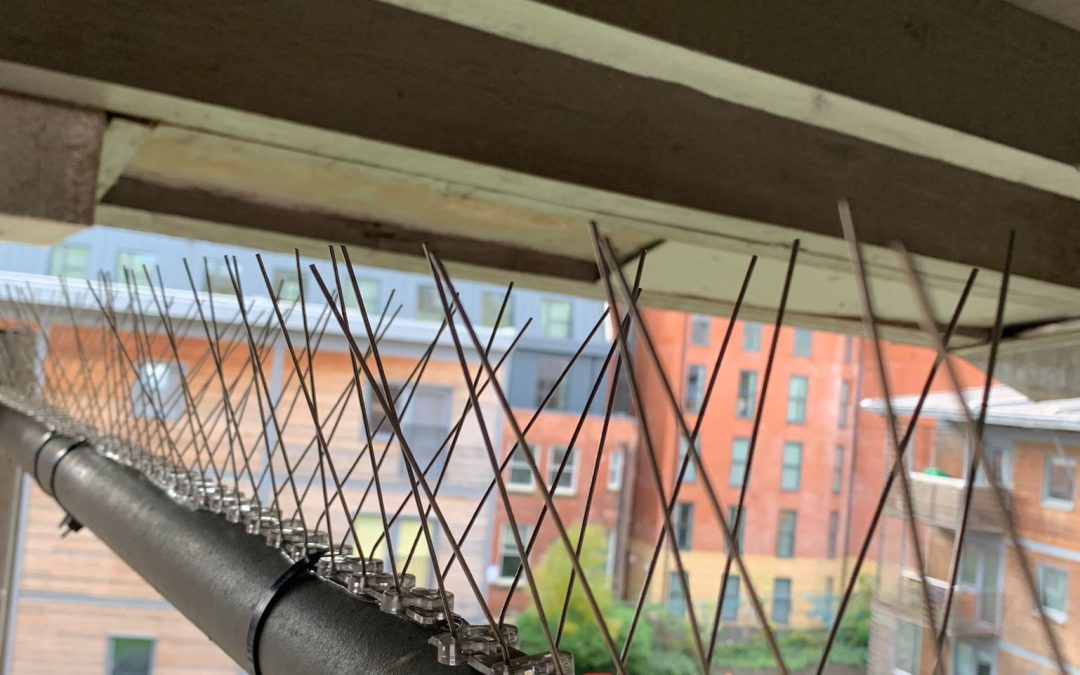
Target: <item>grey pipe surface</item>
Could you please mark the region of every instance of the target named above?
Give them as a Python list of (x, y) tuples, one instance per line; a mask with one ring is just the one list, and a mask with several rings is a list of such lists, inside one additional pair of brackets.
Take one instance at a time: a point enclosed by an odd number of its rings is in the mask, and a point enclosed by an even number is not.
[[(69, 438), (53, 438), (38, 452), (49, 431), (41, 422), (0, 402), (0, 451), (33, 475), (36, 455), (40, 481), (49, 493), (49, 475), (55, 463), (56, 472), (51, 484), (59, 504), (88, 528), (240, 666), (249, 670), (246, 647), (253, 610), (290, 563), (282, 554), (218, 515), (181, 506), (136, 470), (101, 455), (85, 445), (66, 451), (75, 441)], [(385, 613), (330, 583), (308, 574), (284, 591), (266, 618), (259, 650), (261, 668), (265, 674), (343, 674), (476, 673), (466, 666), (450, 667), (437, 663), (435, 647), (426, 643), (437, 631)]]

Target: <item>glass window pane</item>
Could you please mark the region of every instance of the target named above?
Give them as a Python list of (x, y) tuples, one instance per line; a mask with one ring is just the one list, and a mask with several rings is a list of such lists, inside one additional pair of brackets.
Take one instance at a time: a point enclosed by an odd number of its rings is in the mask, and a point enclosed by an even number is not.
[(736, 416), (740, 418), (749, 418), (753, 417), (755, 405), (757, 374), (755, 371), (741, 371), (739, 377), (737, 397)]
[(779, 519), (777, 531), (777, 543), (776, 556), (779, 558), (789, 558), (793, 557), (796, 531), (796, 522), (797, 516), (795, 511), (791, 510), (782, 510), (779, 515)]
[(430, 285), (424, 285), (417, 288), (417, 304), (416, 317), (420, 319), (439, 321), (443, 319), (445, 315), (441, 301), (436, 288)]
[[(512, 455), (508, 467), (508, 485), (514, 487), (528, 489), (532, 489), (534, 482), (534, 476), (521, 448), (517, 446)], [(538, 446), (531, 446), (534, 458), (537, 456)]]
[(745, 476), (749, 447), (749, 443), (748, 439), (742, 438), (737, 438), (733, 440), (732, 453), (732, 459), (729, 477), (729, 485), (736, 487), (741, 487)]
[(804, 357), (810, 356), (812, 351), (812, 331), (805, 329), (795, 329), (794, 334), (794, 347), (793, 351), (795, 356)]
[(686, 460), (688, 449), (688, 443), (685, 437), (680, 432), (679, 437), (679, 448), (678, 463), (675, 468), (676, 472), (680, 471), (685, 460), (686, 462), (686, 469), (683, 478), (684, 483), (690, 483), (696, 481), (696, 463), (693, 458)]
[(481, 325), (490, 327), (494, 327), (498, 318), (500, 327), (512, 325), (512, 298), (507, 304), (500, 320), (499, 316), (504, 297), (503, 293), (492, 291), (483, 291), (481, 294)]
[(780, 624), (784, 624), (788, 623), (790, 617), (791, 603), (791, 580), (788, 578), (776, 578), (774, 581), (771, 620)]
[(153, 653), (155, 640), (147, 638), (113, 637), (109, 639), (109, 675), (149, 675), (152, 670)]
[(571, 337), (571, 319), (572, 307), (570, 302), (550, 299), (541, 300), (541, 332), (546, 337), (563, 339)]
[(1075, 460), (1067, 457), (1050, 456), (1045, 460), (1044, 479), (1044, 499), (1065, 502), (1072, 502), (1074, 498), (1075, 484)]
[(743, 325), (743, 350), (749, 352), (756, 352), (760, 351), (762, 330), (760, 324), (746, 321)]
[(89, 273), (89, 251), (87, 247), (78, 245), (67, 244), (53, 247), (49, 262), (49, 275), (73, 278), (87, 278)]
[(690, 320), (691, 322), (691, 340), (692, 344), (700, 346), (707, 346), (710, 340), (711, 324), (711, 318), (707, 316), (697, 315), (693, 315)]
[(806, 409), (808, 386), (808, 378), (804, 376), (792, 376), (789, 381), (787, 420), (790, 423), (801, 423), (805, 422), (806, 416)]
[(801, 480), (802, 452), (802, 445), (799, 443), (789, 442), (784, 444), (783, 453), (783, 461), (781, 477), (781, 489), (788, 491), (795, 491), (800, 488)]
[(732, 575), (728, 577), (724, 592), (721, 619), (726, 622), (737, 622), (740, 599), (740, 577)]

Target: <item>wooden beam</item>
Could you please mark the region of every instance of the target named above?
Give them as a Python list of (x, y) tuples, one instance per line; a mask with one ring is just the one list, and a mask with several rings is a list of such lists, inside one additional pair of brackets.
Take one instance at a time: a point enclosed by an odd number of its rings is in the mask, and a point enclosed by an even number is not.
[(217, 192), (200, 188), (169, 186), (137, 178), (121, 177), (103, 197), (101, 203), (193, 219), (235, 225), (252, 229), (289, 234), (303, 233), (305, 237), (385, 252), (420, 257), (424, 243), (450, 261), (536, 275), (556, 277), (592, 283), (598, 279), (596, 265), (590, 260), (556, 255), (537, 250), (417, 229), (391, 223), (358, 219), (253, 200), (242, 195)]

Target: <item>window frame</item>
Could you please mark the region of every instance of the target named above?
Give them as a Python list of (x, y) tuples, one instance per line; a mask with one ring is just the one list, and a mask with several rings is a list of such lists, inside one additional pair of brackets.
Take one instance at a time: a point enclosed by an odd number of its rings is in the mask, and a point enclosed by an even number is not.
[[(547, 455), (548, 463), (546, 475), (548, 489), (554, 488), (552, 493), (556, 496), (576, 496), (578, 483), (577, 474), (578, 466), (580, 459), (580, 452), (575, 450), (573, 446), (556, 445), (549, 446)], [(570, 456), (558, 485), (553, 482), (562, 458), (555, 460), (555, 455), (558, 450)], [(569, 475), (570, 486), (565, 487), (560, 484), (566, 479)]]
[[(916, 675), (920, 665), (922, 634), (923, 630), (920, 625), (907, 621), (898, 618), (894, 634), (892, 661), (890, 672), (894, 675)], [(912, 648), (910, 656), (915, 660), (911, 665), (915, 668), (910, 671), (903, 668), (898, 665), (899, 657), (898, 658), (900, 641), (894, 636), (900, 632), (901, 627), (912, 630)]]
[(135, 285), (138, 286), (145, 282), (145, 276), (142, 269), (143, 265), (151, 269), (155, 268), (159, 263), (159, 255), (154, 251), (143, 249), (122, 248), (118, 250), (116, 254), (115, 271), (115, 283), (121, 286), (127, 284), (123, 272), (125, 266), (123, 260), (126, 255), (135, 258), (143, 257), (147, 259), (136, 265), (134, 262), (131, 268)]
[[(732, 441), (731, 460), (729, 470), (729, 486), (734, 487), (742, 487), (746, 474), (746, 468), (749, 458), (749, 439), (744, 437), (735, 437)], [(741, 454), (741, 459), (737, 462), (737, 456)], [(736, 450), (741, 447), (741, 453)]]
[[(535, 476), (528, 462), (524, 458), (516, 459), (519, 452), (531, 452), (535, 461), (540, 449), (539, 445), (529, 445), (528, 451), (516, 443), (513, 446), (513, 451), (510, 456), (507, 463), (507, 470), (506, 485), (508, 491), (513, 492), (532, 493), (535, 489), (536, 481)], [(514, 469), (524, 471), (528, 477), (528, 483), (514, 481)]]
[[(679, 431), (677, 431), (678, 454), (677, 455), (674, 475), (677, 477), (684, 459), (688, 455), (689, 449), (689, 443), (686, 437)], [(688, 462), (686, 471), (683, 480), (683, 484), (687, 484), (696, 482), (696, 476), (697, 464), (695, 460), (691, 458)]]
[[(712, 323), (711, 317), (699, 314), (692, 314), (689, 318), (689, 324), (690, 342), (692, 345), (706, 347), (711, 343)], [(701, 334), (702, 330), (704, 334)]]
[[(1046, 563), (1038, 563), (1037, 576), (1040, 605), (1048, 617), (1058, 623), (1065, 623), (1068, 617), (1069, 583), (1069, 570), (1063, 567)], [(1062, 609), (1046, 606), (1044, 599), (1044, 582), (1045, 577), (1048, 572), (1060, 573), (1063, 577), (1064, 587), (1062, 597)]]
[(115, 653), (115, 643), (119, 640), (142, 641), (150, 643), (150, 652), (147, 673), (149, 675), (153, 675), (157, 652), (158, 641), (156, 635), (129, 633), (110, 633), (106, 634), (106, 654), (105, 671), (106, 675), (113, 675), (116, 666)]
[[(758, 374), (756, 370), (750, 369), (744, 369), (739, 371), (737, 382), (736, 403), (735, 417), (739, 419), (753, 419), (757, 406)], [(748, 392), (744, 392), (744, 377), (749, 383)]]
[[(568, 300), (563, 300), (552, 298), (542, 298), (540, 302), (540, 331), (543, 337), (551, 339), (569, 339), (573, 337), (573, 303)], [(567, 311), (565, 322), (565, 334), (554, 334), (550, 330), (552, 326), (557, 324), (561, 325), (564, 321), (553, 322), (553, 318), (551, 314), (552, 309), (557, 306), (565, 306)]]
[(673, 514), (672, 522), (676, 545), (680, 551), (687, 551), (692, 550), (694, 509), (694, 501), (678, 501)]
[[(781, 559), (794, 559), (796, 551), (796, 541), (798, 517), (798, 512), (794, 509), (780, 509), (777, 521), (777, 535), (776, 542), (775, 557)], [(785, 537), (786, 532), (784, 527), (785, 517), (790, 515), (790, 533)], [(782, 544), (786, 542), (789, 548), (786, 552), (782, 551)]]
[[(1062, 510), (1074, 510), (1076, 494), (1076, 473), (1077, 461), (1076, 457), (1069, 455), (1047, 454), (1044, 459), (1043, 476), (1041, 490), (1041, 505)], [(1064, 499), (1050, 494), (1051, 480), (1051, 474), (1054, 463), (1066, 463), (1071, 465), (1072, 478), (1071, 483), (1071, 499)]]
[(737, 622), (741, 599), (741, 577), (737, 575), (729, 575), (725, 587), (723, 595), (723, 606), (720, 619), (726, 622)]
[[(770, 621), (782, 625), (788, 625), (791, 621), (791, 615), (793, 607), (793, 585), (791, 577), (774, 577), (772, 599), (770, 610)], [(786, 605), (784, 615), (782, 619), (777, 617), (777, 610), (778, 604), (781, 600), (781, 596), (777, 589), (782, 585), (786, 590), (782, 602)]]
[(621, 489), (623, 482), (625, 457), (624, 450), (620, 447), (616, 447), (610, 454), (608, 460), (608, 468), (606, 482), (606, 487), (608, 491), (617, 491)]
[[(512, 557), (518, 560), (517, 566), (521, 566), (521, 558), (509, 522), (501, 523), (498, 554), (496, 563), (497, 569), (496, 583), (500, 585), (507, 585), (512, 583), (517, 568), (507, 576), (503, 574), (507, 558)], [(527, 547), (528, 541), (532, 533), (534, 524), (519, 522), (517, 524), (523, 547)]]
[(833, 494), (840, 494), (843, 490), (843, 482), (844, 466), (846, 450), (841, 444), (834, 447), (834, 455), (831, 478), (832, 482), (831, 489)]
[[(51, 246), (48, 263), (48, 275), (70, 279), (84, 279), (88, 277), (90, 272), (90, 264), (91, 254), (90, 247), (84, 244), (68, 243), (64, 243)], [(64, 271), (58, 271), (54, 269), (61, 256), (67, 262), (67, 256), (74, 252), (81, 252), (85, 257), (83, 264), (85, 268), (82, 272), (81, 276), (68, 274), (66, 270), (66, 265)]]
[[(809, 383), (809, 377), (805, 375), (796, 375), (790, 375), (789, 382), (786, 413), (785, 420), (788, 424), (805, 424), (807, 416)], [(802, 382), (802, 387), (801, 396), (796, 396), (797, 392), (795, 386), (797, 382)], [(793, 417), (793, 405), (798, 414)]]
[[(801, 488), (801, 475), (803, 464), (804, 449), (802, 442), (792, 441), (785, 441), (783, 445), (780, 484), (781, 491), (786, 492), (798, 492)], [(794, 485), (792, 486), (787, 483), (790, 470), (794, 470)], [(794, 454), (797, 461), (792, 465), (789, 461), (789, 450), (795, 450)]]
[[(416, 286), (415, 305), (415, 318), (422, 321), (442, 321), (446, 315), (438, 290), (433, 284), (420, 284)], [(430, 292), (433, 307), (427, 307), (427, 302), (424, 297)]]
[(829, 559), (836, 559), (839, 549), (840, 521), (840, 514), (839, 510), (834, 509), (829, 511), (828, 521), (827, 544), (826, 557)]
[(756, 353), (760, 352), (763, 332), (761, 323), (755, 322), (743, 321), (742, 350), (745, 352)]
[(704, 396), (706, 375), (705, 370), (705, 366), (700, 364), (689, 364), (687, 367), (683, 406), (686, 411), (692, 413), (700, 413), (702, 408)]
[(839, 429), (847, 429), (849, 424), (851, 401), (851, 389), (850, 380), (841, 378), (838, 395), (839, 399), (838, 404), (838, 417), (837, 424)]
[(793, 332), (793, 337), (792, 356), (799, 358), (808, 358), (812, 356), (813, 344), (813, 330), (802, 328), (795, 328)]
[[(480, 296), (480, 325), (485, 327), (496, 328), (495, 323), (495, 319), (498, 315), (505, 294), (494, 290), (482, 290)], [(498, 327), (507, 327), (513, 325), (513, 298), (512, 295), (507, 304)], [(489, 307), (488, 302), (493, 300), (493, 305)], [(489, 316), (489, 309), (492, 310)]]

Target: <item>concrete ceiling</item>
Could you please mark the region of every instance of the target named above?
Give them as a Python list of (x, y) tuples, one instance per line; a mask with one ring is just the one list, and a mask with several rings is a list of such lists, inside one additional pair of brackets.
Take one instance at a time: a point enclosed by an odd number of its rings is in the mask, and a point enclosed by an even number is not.
[(164, 3), (106, 0), (8, 0), (0, 30), (0, 89), (107, 111), (111, 116), (102, 152), (96, 220), (106, 224), (320, 255), (328, 239), (362, 247), (366, 263), (422, 271), (419, 243), (430, 242), (460, 275), (601, 296), (585, 225), (595, 219), (626, 261), (648, 248), (644, 301), (657, 306), (722, 313), (728, 311), (750, 254), (762, 256), (748, 299), (747, 316), (771, 319), (792, 238), (803, 244), (790, 310), (793, 323), (842, 330), (857, 329), (858, 305), (836, 214), (837, 198), (850, 198), (891, 337), (917, 341), (914, 306), (888, 244), (898, 239), (915, 253), (943, 315), (951, 308), (971, 265), (984, 268), (962, 321), (964, 344), (977, 346), (987, 338), (1008, 231), (1019, 232), (1007, 319), (1015, 348), (1071, 343), (1080, 309), (1080, 170), (1080, 36), (1067, 26), (1075, 14), (1066, 3), (1018, 1), (1052, 20), (999, 1), (849, 3), (837, 0), (804, 3), (704, 0), (670, 3), (641, 0), (327, 0), (212, 3), (187, 12)]

